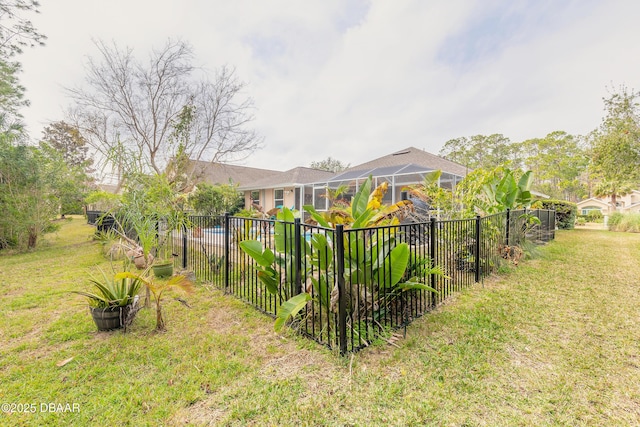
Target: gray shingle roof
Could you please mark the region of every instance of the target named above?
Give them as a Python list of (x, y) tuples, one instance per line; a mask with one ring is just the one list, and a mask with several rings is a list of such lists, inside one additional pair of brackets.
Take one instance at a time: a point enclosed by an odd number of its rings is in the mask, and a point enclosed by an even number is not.
[(327, 180), (334, 176), (333, 172), (303, 167), (297, 167), (293, 169), (266, 177), (257, 181), (248, 183), (247, 185), (241, 185), (239, 189), (242, 190), (249, 190), (271, 188), (276, 188), (291, 187), (299, 185), (313, 183)]
[(218, 163), (199, 161), (191, 161), (190, 165), (196, 168), (195, 174), (198, 182), (206, 182), (212, 184), (228, 184), (230, 180), (239, 186), (246, 185), (273, 175), (281, 174), (283, 172), (273, 170)]

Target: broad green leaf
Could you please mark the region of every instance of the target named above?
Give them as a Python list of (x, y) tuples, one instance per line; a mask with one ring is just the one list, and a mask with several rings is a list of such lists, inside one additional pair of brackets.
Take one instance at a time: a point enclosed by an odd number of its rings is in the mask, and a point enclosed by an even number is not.
[(274, 226), (274, 231), (275, 243), (276, 251), (281, 252), (292, 252), (293, 250), (295, 238), (294, 229), (294, 224), (290, 223), (285, 223), (277, 221)]
[(390, 262), (390, 267), (391, 275), (389, 287), (395, 286), (403, 277), (407, 267), (410, 253), (409, 247), (407, 243), (401, 243), (394, 248), (389, 254)]
[(294, 222), (295, 218), (294, 214), (289, 208), (285, 207), (283, 207), (281, 211), (277, 214), (277, 219), (281, 221), (288, 222)]
[(439, 178), (440, 178), (442, 174), (442, 170), (433, 170), (433, 171), (426, 173), (424, 179), (424, 186), (427, 187), (439, 183)]
[(286, 301), (280, 306), (277, 317), (273, 328), (277, 331), (280, 331), (290, 317), (295, 317), (304, 307), (312, 298), (308, 293), (301, 293)]
[(522, 175), (518, 183), (518, 187), (521, 192), (528, 191), (530, 190), (533, 180), (533, 173), (530, 169)]
[(272, 264), (274, 260), (274, 256), (272, 252), (269, 248), (265, 248), (263, 252), (262, 244), (256, 240), (244, 240), (239, 243), (240, 248), (248, 255), (256, 261), (260, 266), (266, 267)]
[(321, 274), (317, 280), (315, 277), (310, 277), (314, 289), (316, 294), (316, 298), (320, 301), (321, 305), (328, 307), (330, 306), (330, 292), (327, 279), (325, 275)]
[(269, 269), (258, 271), (258, 277), (261, 282), (265, 284), (267, 291), (274, 295), (277, 295), (279, 282), (278, 283), (277, 276), (273, 269), (269, 268)]
[(518, 194), (518, 197), (516, 201), (518, 206), (523, 207), (527, 207), (531, 204), (532, 196), (530, 192), (531, 191), (523, 191)]
[(353, 233), (349, 243), (349, 256), (345, 258), (345, 262), (349, 262), (353, 266), (362, 266), (366, 262), (365, 241), (361, 238), (352, 238), (357, 237)]
[(370, 224), (370, 220), (375, 216), (375, 211), (371, 209), (366, 209), (359, 215), (354, 217), (354, 221), (351, 226), (352, 229), (365, 228)]
[(262, 255), (265, 263), (263, 266), (267, 267), (273, 264), (275, 260), (275, 256), (271, 249), (267, 247), (264, 250)]
[(356, 219), (365, 212), (368, 203), (368, 199), (371, 191), (371, 186), (372, 178), (370, 175), (365, 181), (359, 188), (352, 201), (351, 208), (351, 214), (354, 219)]
[(332, 228), (328, 221), (325, 219), (326, 218), (319, 213), (318, 213), (312, 205), (304, 205), (303, 208), (306, 212), (310, 214), (313, 219), (321, 226), (327, 228)]
[(438, 294), (439, 292), (435, 289), (430, 286), (420, 282), (407, 281), (402, 283), (398, 284), (398, 288), (403, 291), (412, 290), (425, 290)]
[[(295, 217), (292, 211), (285, 206), (278, 215), (278, 220), (275, 224), (275, 241), (276, 251), (281, 252), (293, 252), (293, 248), (295, 247), (295, 237), (296, 227), (294, 223)], [(300, 244), (302, 248), (306, 244), (302, 229), (300, 231)]]
[(328, 269), (331, 265), (333, 261), (333, 252), (327, 241), (326, 236), (320, 233), (315, 233), (311, 238), (311, 244), (315, 251), (313, 258), (312, 263), (322, 270)]

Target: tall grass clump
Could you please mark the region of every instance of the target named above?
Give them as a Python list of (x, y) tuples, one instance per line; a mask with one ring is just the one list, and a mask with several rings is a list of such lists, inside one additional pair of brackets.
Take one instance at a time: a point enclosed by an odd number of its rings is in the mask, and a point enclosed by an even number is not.
[(607, 221), (607, 225), (609, 229), (610, 230), (614, 230), (620, 223), (624, 215), (623, 214), (618, 212), (613, 212), (609, 217)]
[(635, 213), (623, 214), (615, 212), (611, 216), (608, 222), (608, 226), (609, 230), (614, 231), (631, 232), (635, 233), (640, 232), (640, 213)]

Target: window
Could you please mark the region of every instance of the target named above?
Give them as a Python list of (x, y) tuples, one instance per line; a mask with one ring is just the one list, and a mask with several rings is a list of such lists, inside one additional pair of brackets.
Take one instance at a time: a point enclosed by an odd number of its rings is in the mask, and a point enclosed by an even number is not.
[(598, 207), (592, 206), (588, 206), (581, 209), (581, 214), (584, 215), (589, 215), (592, 211), (596, 211), (602, 213), (602, 209)]
[(260, 192), (257, 190), (253, 190), (255, 191), (251, 191), (251, 203), (259, 206), (260, 204)]
[(275, 189), (274, 192), (274, 207), (278, 208), (282, 208), (284, 205), (284, 190), (282, 189)]

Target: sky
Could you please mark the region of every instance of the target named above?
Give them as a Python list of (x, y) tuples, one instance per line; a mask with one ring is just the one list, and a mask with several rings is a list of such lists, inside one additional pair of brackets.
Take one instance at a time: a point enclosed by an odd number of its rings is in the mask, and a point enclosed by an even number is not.
[(46, 46), (29, 49), (17, 58), (22, 64), (21, 82), (32, 105), (22, 112), (31, 136), (38, 139), (47, 123), (64, 119), (64, 110), (71, 104), (63, 88), (83, 86), (88, 58), (100, 58), (94, 41), (115, 42), (118, 46), (131, 48), (143, 58), (171, 38), (190, 42), (195, 54), (195, 64), (212, 73), (223, 65), (235, 67), (237, 77), (246, 83), (244, 95), (253, 99), (256, 108), (253, 126), (264, 139), (263, 148), (239, 164), (282, 171), (331, 157), (353, 166), (413, 145), (436, 155), (448, 140), (464, 136), (502, 134), (514, 142), (543, 137), (556, 129), (583, 136), (600, 125), (604, 112), (602, 100), (622, 85), (640, 90), (640, 2), (633, 0), (435, 0), (233, 0), (41, 0), (40, 14), (31, 17), (36, 28), (47, 36)]

